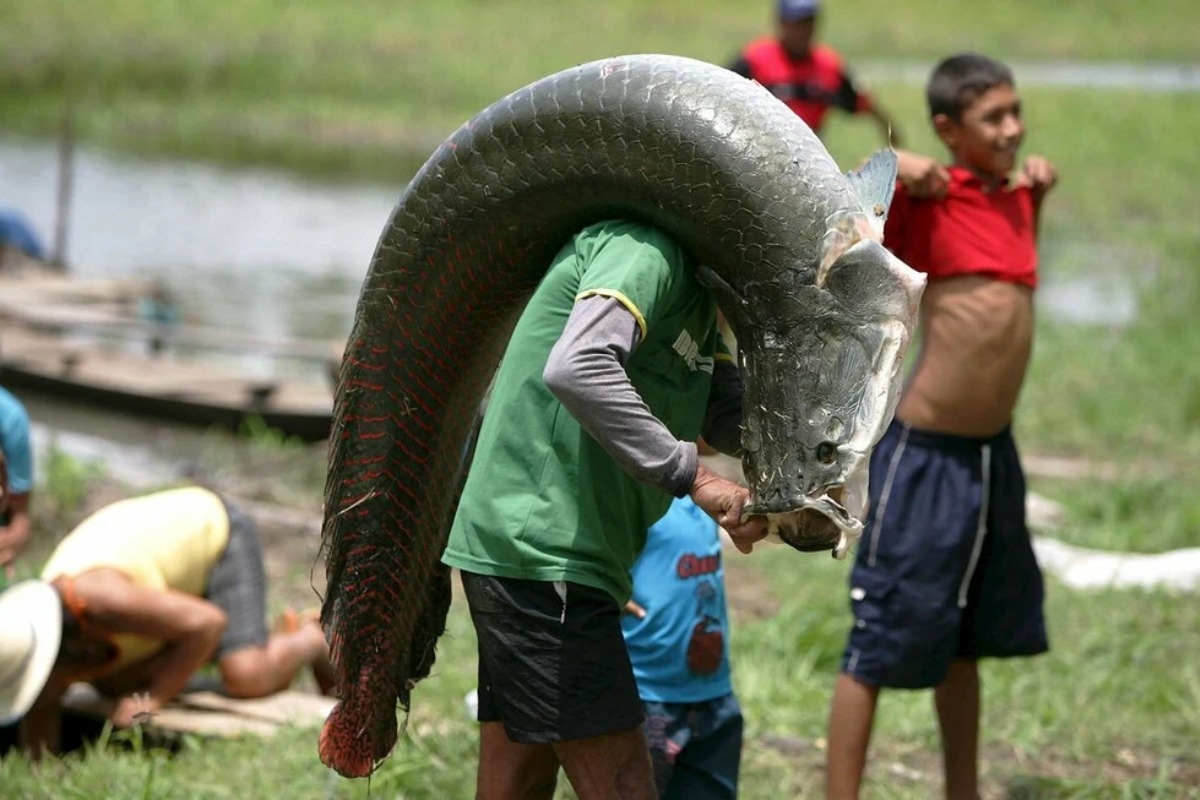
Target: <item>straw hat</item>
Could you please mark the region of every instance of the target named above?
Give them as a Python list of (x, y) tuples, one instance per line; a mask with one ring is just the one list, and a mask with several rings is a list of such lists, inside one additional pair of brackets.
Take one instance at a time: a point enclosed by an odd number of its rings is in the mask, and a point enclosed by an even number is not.
[(10, 724), (24, 715), (34, 703), (48, 679), (58, 654), (61, 636), (62, 608), (57, 590), (48, 583), (36, 580), (27, 580), (14, 585), (0, 595), (0, 725)]

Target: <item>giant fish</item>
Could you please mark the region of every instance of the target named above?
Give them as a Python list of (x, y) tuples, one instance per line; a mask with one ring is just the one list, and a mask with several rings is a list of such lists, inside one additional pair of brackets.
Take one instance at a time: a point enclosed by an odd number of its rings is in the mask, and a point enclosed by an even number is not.
[(676, 56), (640, 55), (605, 59), (562, 71), (509, 94), (466, 122), (437, 149), (403, 192), (381, 235), (360, 295), (336, 393), (323, 528), (328, 583), (321, 613), (337, 670), (339, 702), (325, 723), (318, 746), (322, 760), (345, 776), (365, 776), (388, 755), (398, 738), (397, 703), (407, 713), (413, 686), (429, 674), (450, 603), (449, 570), (440, 564), (483, 398), (519, 314), (559, 249), (581, 228), (603, 219), (625, 217), (656, 224), (672, 234), (699, 259), (701, 283), (711, 288), (737, 339), (744, 382), (743, 463), (752, 498), (746, 513), (768, 515), (772, 533), (800, 549), (844, 552), (861, 528), (868, 456), (894, 411), (903, 356), (914, 328), (923, 279), (881, 247), (882, 228), (895, 180), (895, 154), (877, 153), (860, 171), (844, 176), (812, 131), (764, 88), (716, 66)]

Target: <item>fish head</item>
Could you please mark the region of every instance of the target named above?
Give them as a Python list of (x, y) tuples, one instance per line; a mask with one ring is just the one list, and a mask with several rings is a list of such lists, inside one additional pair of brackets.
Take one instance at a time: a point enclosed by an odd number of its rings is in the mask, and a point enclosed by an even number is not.
[(801, 551), (831, 550), (841, 558), (861, 532), (867, 504), (867, 481), (870, 452), (882, 436), (893, 415), (900, 394), (903, 360), (915, 328), (925, 279), (873, 239), (863, 237), (817, 268), (783, 271), (766, 281), (745, 286), (737, 328), (745, 393), (743, 399), (743, 467), (752, 496), (743, 515), (766, 515), (770, 532)]

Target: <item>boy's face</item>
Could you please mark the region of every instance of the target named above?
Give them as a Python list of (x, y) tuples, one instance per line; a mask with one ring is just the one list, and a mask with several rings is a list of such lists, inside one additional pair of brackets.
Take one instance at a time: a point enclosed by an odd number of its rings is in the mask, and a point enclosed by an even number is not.
[(809, 53), (815, 30), (816, 20), (815, 16), (797, 20), (780, 19), (779, 23), (780, 39), (782, 45), (787, 54), (798, 59), (806, 57)]
[(1025, 131), (1021, 113), (1020, 99), (1014, 87), (1000, 84), (988, 90), (975, 99), (963, 112), (960, 120), (956, 121), (945, 115), (936, 115), (933, 120), (935, 129), (954, 157), (955, 163), (983, 176), (1000, 179), (1008, 175), (1016, 166), (1018, 153)]

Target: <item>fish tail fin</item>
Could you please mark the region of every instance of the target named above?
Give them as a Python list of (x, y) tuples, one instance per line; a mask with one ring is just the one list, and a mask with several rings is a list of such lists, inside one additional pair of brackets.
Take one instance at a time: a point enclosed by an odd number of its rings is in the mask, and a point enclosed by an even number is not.
[[(394, 709), (361, 709), (356, 707), (355, 694), (351, 695), (334, 706), (325, 722), (319, 735), (318, 754), (323, 763), (346, 778), (368, 777), (394, 747), (398, 738), (398, 727)], [(358, 703), (363, 701), (360, 693)]]
[(897, 157), (894, 150), (887, 149), (875, 152), (860, 168), (847, 173), (847, 177), (873, 230), (882, 238), (887, 212), (894, 194), (897, 172)]

